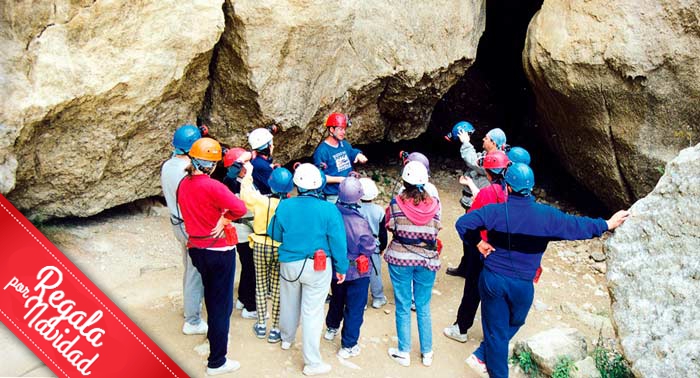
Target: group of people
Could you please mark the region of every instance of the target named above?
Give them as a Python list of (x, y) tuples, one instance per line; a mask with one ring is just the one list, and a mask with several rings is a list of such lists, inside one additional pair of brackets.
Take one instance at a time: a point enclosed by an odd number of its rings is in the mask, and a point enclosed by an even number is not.
[[(273, 128), (254, 129), (248, 136), (249, 148), (222, 148), (220, 143), (206, 135), (208, 129), (187, 124), (174, 131), (172, 157), (162, 165), (161, 181), (175, 235), (181, 247), (183, 259), (184, 335), (206, 334), (210, 345), (207, 375), (218, 375), (238, 370), (240, 363), (226, 357), (230, 318), (235, 305), (244, 317), (254, 319), (253, 334), (286, 350), (293, 346), (300, 321), (305, 376), (328, 373), (332, 367), (322, 360), (320, 352), (320, 336), (331, 341), (340, 333), (339, 358), (351, 358), (360, 354), (359, 336), (370, 294), (372, 307), (380, 308), (387, 303), (381, 278), (382, 255), (387, 265), (393, 289), (398, 346), (387, 349), (389, 357), (402, 366), (410, 366), (411, 336), (411, 309), (416, 311), (421, 361), (427, 367), (433, 362), (432, 331), (430, 303), (442, 247), (438, 234), (441, 229), (441, 201), (431, 179), (428, 157), (418, 152), (403, 155), (402, 185), (385, 209), (372, 201), (380, 194), (375, 182), (354, 172), (355, 164), (368, 162), (366, 156), (344, 139), (351, 122), (347, 114), (331, 113), (324, 122), (328, 133), (315, 150), (312, 163), (296, 164), (293, 173), (273, 162)], [(534, 292), (533, 283), (548, 240), (591, 238), (620, 225), (629, 214), (622, 210), (608, 220), (569, 216), (553, 208), (535, 203), (532, 193), (534, 175), (529, 167), (529, 153), (520, 147), (507, 147), (505, 133), (499, 129), (490, 130), (483, 139), (484, 153), (477, 154), (469, 139), (476, 129), (467, 122), (459, 122), (448, 137), (461, 143), (460, 151), (468, 169), (460, 179), (465, 188), (462, 204), (468, 212), (457, 220), (456, 228), (463, 242), (464, 257), (457, 268), (448, 269), (448, 274), (465, 277), (464, 293), (455, 323), (444, 330), (445, 336), (464, 343), (480, 302), (485, 340), (465, 362), (481, 374), (496, 377), (507, 376), (507, 349), (509, 340), (524, 323)], [(233, 293), (236, 251), (241, 265), (238, 299), (234, 305)], [(211, 176), (220, 164), (227, 170), (220, 181)], [(201, 316), (202, 298), (207, 310), (207, 322)], [(330, 289), (330, 304), (324, 317), (324, 306)]]

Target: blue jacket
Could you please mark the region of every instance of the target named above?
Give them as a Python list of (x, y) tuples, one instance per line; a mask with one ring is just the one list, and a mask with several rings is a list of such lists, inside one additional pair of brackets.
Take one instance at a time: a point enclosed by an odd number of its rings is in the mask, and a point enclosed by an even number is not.
[(273, 239), (281, 243), (279, 247), (279, 261), (283, 263), (296, 261), (312, 257), (317, 249), (323, 249), (327, 256), (331, 257), (335, 271), (344, 274), (346, 273), (348, 266), (346, 232), (342, 216), (334, 204), (311, 196), (298, 196), (280, 202), (268, 226), (267, 233)]
[(549, 241), (562, 240), (580, 240), (599, 236), (608, 229), (606, 221), (601, 218), (595, 219), (569, 215), (553, 207), (537, 203), (532, 196), (524, 197), (510, 194), (506, 203), (489, 205), (461, 216), (456, 223), (457, 231), (464, 242), (475, 245), (480, 241), (479, 230), (487, 229), (488, 241), (495, 249), (484, 261), (484, 266), (494, 272), (511, 277), (529, 280), (533, 279)]
[[(333, 147), (322, 141), (316, 149), (313, 156), (314, 164), (319, 168), (323, 162), (327, 167), (323, 170), (326, 175), (347, 177), (349, 173), (353, 170), (353, 162), (357, 156), (361, 151), (353, 148), (349, 142), (344, 140), (339, 143), (338, 147)], [(339, 191), (339, 184), (336, 183), (332, 184), (328, 184), (324, 187), (323, 192), (328, 195), (337, 195)]]
[(259, 155), (255, 157), (257, 158), (251, 160), (251, 164), (253, 165), (253, 171), (252, 175), (255, 186), (261, 194), (270, 194), (272, 193), (271, 189), (268, 184), (268, 180), (273, 170), (271, 166), (272, 159), (267, 159)]
[(369, 260), (376, 249), (376, 240), (372, 233), (369, 223), (357, 210), (346, 207), (340, 204), (336, 204), (343, 218), (347, 239), (347, 256), (350, 265), (346, 274), (346, 281), (350, 281), (365, 277), (369, 277), (370, 273), (369, 269), (365, 274), (360, 274), (357, 268), (355, 261), (360, 255), (365, 255)]

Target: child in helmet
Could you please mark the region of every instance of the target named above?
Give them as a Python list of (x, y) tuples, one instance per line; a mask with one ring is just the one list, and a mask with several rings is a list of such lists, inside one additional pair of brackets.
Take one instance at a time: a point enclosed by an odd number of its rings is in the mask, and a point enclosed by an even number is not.
[(386, 304), (387, 300), (383, 290), (383, 286), (381, 272), (381, 253), (386, 247), (388, 238), (385, 223), (385, 212), (382, 207), (372, 202), (378, 196), (379, 192), (377, 187), (373, 180), (369, 178), (359, 178), (364, 193), (361, 199), (360, 207), (358, 210), (367, 220), (374, 236), (377, 242), (377, 247), (371, 257), (370, 282), (370, 291), (372, 295), (372, 307), (378, 309)]
[(271, 189), (268, 184), (268, 180), (273, 170), (273, 160), (272, 155), (274, 147), (273, 140), (273, 135), (269, 128), (257, 128), (250, 133), (248, 137), (249, 144), (254, 153), (251, 163), (254, 169), (253, 176), (253, 180), (256, 188), (261, 194), (268, 195), (272, 193)]
[(324, 187), (323, 192), (329, 202), (334, 203), (337, 198), (339, 189), (339, 183), (343, 181), (353, 169), (353, 165), (357, 163), (367, 163), (367, 158), (360, 150), (353, 148), (351, 144), (345, 140), (346, 130), (352, 124), (346, 114), (338, 113), (331, 113), (324, 124), (330, 134), (318, 145), (313, 155), (314, 164), (322, 169), (326, 176), (328, 184)]
[(233, 305), (233, 290), (237, 237), (235, 229), (229, 224), (231, 220), (238, 219), (246, 213), (245, 204), (240, 200), (223, 184), (210, 177), (221, 158), (222, 151), (219, 143), (210, 138), (201, 138), (194, 143), (190, 150), (191, 164), (186, 168), (187, 176), (181, 182), (177, 195), (178, 201), (188, 238), (189, 254), (196, 269), (200, 272), (204, 288), (204, 297), (209, 320), (207, 336), (210, 349), (207, 368), (207, 375), (223, 374), (236, 370), (240, 367), (240, 363), (227, 358), (228, 336)]
[(367, 295), (369, 286), (370, 260), (376, 249), (376, 240), (372, 233), (368, 222), (359, 211), (359, 201), (364, 194), (362, 186), (358, 178), (351, 176), (339, 184), (339, 195), (336, 204), (343, 218), (347, 239), (347, 258), (350, 262), (344, 282), (340, 283), (336, 280), (332, 281), (331, 286), (332, 294), (326, 319), (327, 331), (324, 337), (329, 340), (333, 339), (339, 327), (342, 319), (343, 323), (341, 347), (337, 355), (342, 358), (348, 358), (356, 356), (361, 352), (358, 343), (360, 330), (363, 320), (364, 308), (367, 303)]
[(246, 203), (246, 207), (254, 214), (253, 227), (253, 232), (249, 234), (248, 238), (253, 249), (253, 259), (255, 267), (255, 297), (257, 312), (257, 323), (252, 327), (257, 338), (266, 338), (267, 297), (270, 293), (272, 305), (272, 323), (267, 341), (274, 344), (282, 339), (279, 327), (280, 307), (280, 290), (278, 248), (280, 243), (271, 239), (267, 234), (267, 227), (274, 214), (280, 202), (288, 197), (288, 193), (293, 189), (292, 175), (290, 171), (281, 167), (273, 170), (267, 182), (273, 194), (267, 197), (254, 188), (252, 176), (256, 173), (252, 163), (246, 162), (244, 166), (245, 174), (241, 182), (241, 199)]
[(433, 358), (430, 303), (436, 272), (440, 267), (440, 260), (437, 248), (437, 234), (441, 227), (439, 211), (439, 201), (429, 195), (424, 188), (428, 181), (428, 172), (424, 165), (416, 161), (410, 161), (403, 167), (402, 178), (405, 190), (392, 199), (386, 211), (386, 227), (394, 235), (384, 254), (392, 283), (396, 305), (396, 324), (398, 339), (398, 348), (389, 348), (388, 352), (390, 357), (402, 366), (410, 366), (411, 334), (411, 298), (414, 294), (422, 362), (426, 366), (431, 366)]
[[(449, 338), (463, 343), (468, 340), (467, 331), (473, 324), (480, 301), (478, 286), (479, 279), (483, 265), (483, 260), (475, 244), (468, 243), (465, 239), (463, 243), (463, 256), (459, 266), (465, 266), (466, 272), (463, 293), (456, 320), (451, 326), (444, 328), (443, 333)], [(507, 194), (504, 190), (504, 173), (509, 164), (509, 160), (504, 152), (497, 150), (487, 154), (480, 164), (485, 171), (488, 179), (492, 184), (478, 191), (471, 207), (466, 213), (469, 213), (487, 205), (506, 202)], [(481, 236), (482, 240), (488, 241), (486, 232), (482, 231)]]
[[(302, 326), (302, 351), (305, 366), (302, 372), (306, 375), (314, 375), (328, 373), (331, 369), (330, 365), (323, 362), (320, 352), (320, 332), (323, 326), (324, 304), (333, 271), (338, 279), (339, 284), (343, 282), (348, 268), (347, 245), (343, 220), (337, 207), (321, 199), (320, 191), (323, 185), (323, 178), (317, 166), (308, 163), (297, 166), (292, 179), (300, 195), (280, 202), (273, 216), (266, 232), (274, 240), (281, 243), (278, 248), (280, 265), (280, 313), (281, 347), (286, 350), (291, 348), (300, 319)], [(333, 269), (328, 265), (333, 264)]]
[(181, 214), (177, 202), (177, 190), (181, 182), (187, 175), (185, 170), (190, 163), (190, 159), (187, 154), (194, 142), (201, 138), (201, 132), (196, 126), (187, 124), (180, 127), (175, 131), (172, 142), (174, 151), (170, 159), (165, 162), (161, 169), (161, 184), (163, 192), (170, 214), (170, 219), (174, 233), (182, 253), (184, 269), (183, 276), (183, 304), (185, 321), (182, 328), (182, 332), (187, 335), (206, 334), (208, 328), (207, 324), (201, 317), (201, 306), (204, 290), (200, 274), (194, 266), (187, 250), (187, 241), (188, 237), (185, 231)]

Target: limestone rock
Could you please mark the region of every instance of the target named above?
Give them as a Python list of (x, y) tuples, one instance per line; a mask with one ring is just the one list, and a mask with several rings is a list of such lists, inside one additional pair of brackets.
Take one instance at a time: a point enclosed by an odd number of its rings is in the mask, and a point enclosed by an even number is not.
[(159, 165), (168, 155), (172, 131), (184, 121), (193, 121), (204, 99), (212, 51), (224, 28), (222, 0), (181, 2), (172, 0), (118, 1), (98, 2), (85, 0), (49, 2), (21, 1), (4, 2), (0, 16), (0, 48), (3, 52), (0, 71), (0, 188), (16, 206), (32, 217), (87, 216), (113, 206), (160, 193), (159, 182)]
[(538, 365), (539, 371), (550, 376), (561, 357), (567, 356), (573, 361), (583, 360), (587, 354), (587, 344), (585, 338), (580, 332), (573, 328), (554, 328), (535, 335), (524, 341), (520, 341), (516, 343), (514, 353), (519, 354), (523, 351), (530, 352), (533, 361)]
[(570, 371), (571, 375), (569, 376), (572, 378), (600, 378), (601, 374), (596, 367), (595, 360), (589, 356), (584, 359), (580, 361), (578, 361), (574, 364), (575, 368)]
[(610, 239), (608, 245), (608, 279), (612, 302), (613, 319), (625, 356), (638, 376), (651, 377), (682, 377), (695, 376), (700, 369), (700, 299), (697, 294), (700, 290), (700, 208), (700, 145), (684, 150), (666, 166), (665, 173), (651, 194), (631, 206), (631, 218), (618, 229)]
[(283, 131), (277, 136), (275, 153), (281, 161), (310, 155), (325, 133), (323, 123), (329, 112), (338, 111), (350, 114), (353, 122), (347, 138), (353, 144), (413, 138), (425, 131), (435, 104), (475, 60), (478, 42), (485, 27), (485, 3), (481, 0), (456, 1), (444, 0), (400, 2), (383, 1), (315, 2), (312, 7), (303, 2), (246, 0), (238, 0), (225, 7), (227, 26), (213, 66), (213, 83), (204, 114), (232, 144), (245, 144), (245, 132), (269, 123), (278, 124)]
[(569, 172), (611, 207), (627, 206), (649, 193), (662, 173), (663, 166), (683, 148), (691, 146), (700, 140), (700, 109), (697, 105), (700, 93), (700, 0), (579, 1), (559, 0), (545, 0), (541, 9), (531, 21), (523, 54), (523, 65), (535, 93), (538, 111), (541, 117), (540, 129), (545, 139)]

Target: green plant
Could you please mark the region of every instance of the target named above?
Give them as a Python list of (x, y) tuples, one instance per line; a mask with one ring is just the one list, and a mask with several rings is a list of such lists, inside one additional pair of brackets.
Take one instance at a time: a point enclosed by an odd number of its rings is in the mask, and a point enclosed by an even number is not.
[(623, 356), (618, 352), (607, 348), (602, 344), (601, 337), (599, 340), (594, 351), (594, 358), (596, 366), (601, 375), (601, 378), (629, 378), (633, 377), (628, 365)]
[(569, 378), (572, 371), (576, 371), (579, 369), (575, 365), (573, 360), (567, 356), (565, 356), (560, 358), (553, 371), (552, 378)]
[(511, 363), (516, 364), (527, 374), (531, 377), (535, 377), (538, 375), (538, 371), (537, 366), (532, 359), (531, 351), (523, 350), (519, 354), (514, 354), (511, 358)]

